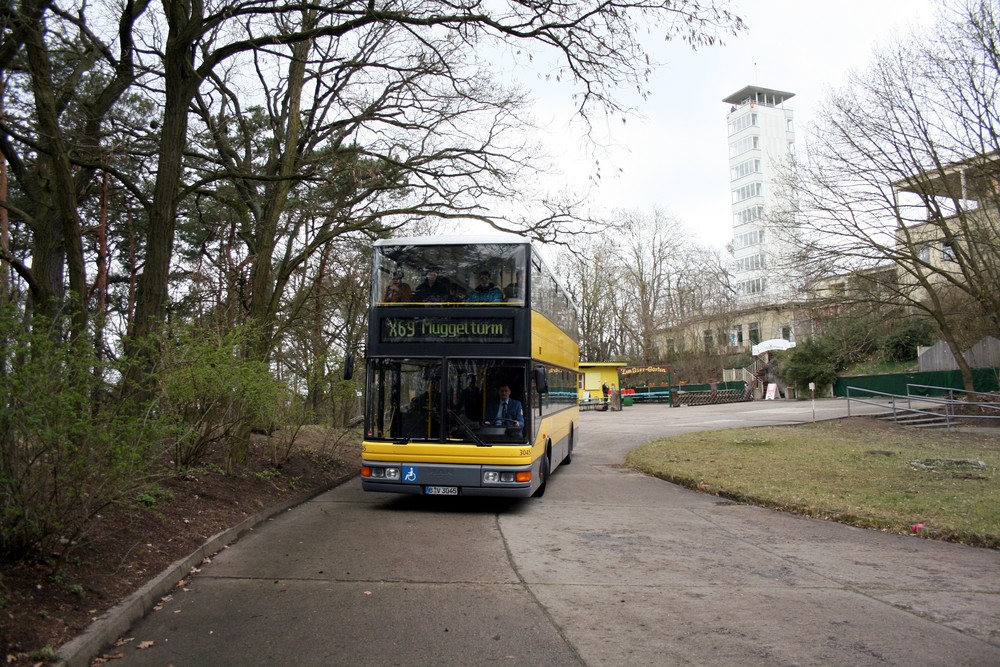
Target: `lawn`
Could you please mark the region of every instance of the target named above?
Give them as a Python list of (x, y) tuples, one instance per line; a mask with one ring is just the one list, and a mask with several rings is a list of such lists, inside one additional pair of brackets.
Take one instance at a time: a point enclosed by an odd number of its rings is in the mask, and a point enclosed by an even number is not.
[(628, 454), (627, 466), (675, 483), (742, 502), (826, 518), (859, 526), (1000, 549), (1000, 428), (993, 433), (903, 428), (869, 418), (853, 418), (793, 426), (764, 427), (690, 433), (652, 442)]

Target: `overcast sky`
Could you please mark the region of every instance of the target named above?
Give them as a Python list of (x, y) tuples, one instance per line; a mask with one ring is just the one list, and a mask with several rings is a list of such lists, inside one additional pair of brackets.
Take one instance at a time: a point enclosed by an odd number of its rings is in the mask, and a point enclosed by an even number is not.
[[(677, 216), (706, 243), (722, 246), (730, 240), (732, 228), (729, 185), (726, 117), (729, 107), (720, 100), (750, 84), (795, 93), (788, 105), (794, 111), (801, 149), (803, 128), (813, 120), (828, 91), (841, 85), (850, 70), (864, 69), (878, 43), (906, 31), (909, 25), (930, 25), (941, 0), (842, 0), (838, 2), (814, 2), (810, 0), (745, 0), (733, 4), (734, 11), (748, 24), (748, 30), (721, 47), (708, 47), (693, 51), (684, 44), (654, 42), (656, 58), (663, 63), (648, 86), (653, 96), (640, 105), (641, 118), (619, 119), (600, 128), (616, 147), (602, 163), (600, 184), (590, 191), (590, 201), (596, 209), (620, 208), (646, 210), (656, 206)], [(570, 104), (568, 90), (526, 78), (523, 82), (539, 100), (536, 113), (563, 154), (564, 176), (552, 182), (555, 190), (563, 181), (584, 192), (594, 163), (585, 153), (579, 135), (565, 134)]]

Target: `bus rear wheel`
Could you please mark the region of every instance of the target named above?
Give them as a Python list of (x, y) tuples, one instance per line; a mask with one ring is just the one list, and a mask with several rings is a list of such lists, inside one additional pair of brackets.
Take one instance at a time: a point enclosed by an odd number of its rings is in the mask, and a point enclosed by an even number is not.
[(570, 431), (568, 438), (568, 443), (567, 452), (561, 464), (568, 465), (572, 463), (573, 451), (575, 443), (575, 433), (574, 426), (571, 422)]
[(541, 482), (539, 486), (533, 494), (533, 497), (541, 497), (544, 495), (549, 475), (550, 465), (549, 466), (550, 454), (547, 452), (540, 462), (539, 473), (539, 477)]

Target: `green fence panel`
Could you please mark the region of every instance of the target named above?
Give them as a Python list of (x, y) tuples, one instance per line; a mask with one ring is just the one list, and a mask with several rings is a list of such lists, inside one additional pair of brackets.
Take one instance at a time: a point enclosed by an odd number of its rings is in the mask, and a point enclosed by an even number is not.
[(669, 391), (671, 388), (667, 386), (654, 385), (652, 386), (645, 386), (635, 387), (634, 390), (636, 394), (650, 393), (663, 392)]
[[(961, 373), (957, 370), (949, 371), (918, 372), (910, 373), (839, 377), (834, 386), (834, 396), (846, 397), (848, 387), (863, 389), (897, 395), (907, 395), (907, 384), (924, 385), (947, 388), (964, 389)], [(985, 392), (997, 391), (1000, 386), (1000, 369), (973, 369), (974, 391)], [(918, 395), (926, 390), (915, 389), (910, 392)]]
[(684, 385), (678, 385), (674, 387), (674, 391), (709, 391), (712, 387), (708, 384), (686, 384)]

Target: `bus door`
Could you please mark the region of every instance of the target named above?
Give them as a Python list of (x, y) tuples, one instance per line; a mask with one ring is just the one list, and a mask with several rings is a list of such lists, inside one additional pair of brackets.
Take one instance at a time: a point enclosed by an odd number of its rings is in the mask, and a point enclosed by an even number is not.
[(368, 394), (368, 407), (369, 423), (366, 428), (369, 437), (395, 440), (434, 439), (440, 437), (442, 399), (441, 360), (409, 359), (373, 359), (368, 372), (372, 387)]

